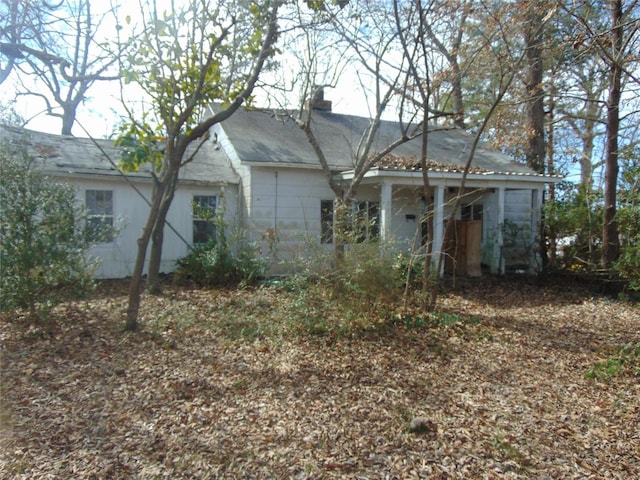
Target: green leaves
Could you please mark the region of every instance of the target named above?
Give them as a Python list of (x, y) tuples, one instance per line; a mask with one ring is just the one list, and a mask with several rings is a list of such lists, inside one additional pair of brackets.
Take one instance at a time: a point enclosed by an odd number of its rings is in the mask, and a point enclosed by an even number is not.
[[(263, 15), (262, 8), (250, 14), (257, 6), (238, 6), (236, 10), (244, 8), (245, 12), (242, 18), (247, 19), (244, 24), (238, 26), (230, 11), (223, 11), (221, 6), (193, 1), (180, 10), (166, 11), (155, 17), (151, 13), (145, 23), (146, 30), (130, 40), (123, 76), (126, 83), (136, 82), (149, 95), (158, 119), (171, 131), (184, 131), (187, 125), (197, 122), (203, 106), (226, 101), (232, 93), (231, 88), (237, 80), (246, 78), (252, 59), (258, 55), (263, 37), (262, 29), (250, 19)], [(133, 156), (139, 160), (144, 157), (139, 152)], [(239, 31), (241, 27), (247, 31)]]
[(164, 154), (164, 139), (159, 133), (159, 128), (153, 128), (148, 123), (138, 124), (131, 123), (120, 126), (120, 134), (115, 143), (117, 147), (121, 147), (121, 158), (120, 167), (126, 172), (133, 172), (138, 171), (141, 165), (148, 163), (152, 166), (155, 171), (159, 171), (161, 167)]
[(71, 186), (57, 183), (38, 172), (34, 159), (24, 151), (13, 151), (4, 146), (0, 146), (0, 168), (2, 172), (0, 179), (0, 270), (0, 305), (2, 309), (28, 308), (31, 317), (44, 316), (52, 306), (60, 302), (65, 298), (87, 292), (92, 287), (92, 277), (95, 265), (85, 254), (89, 246), (79, 225), (86, 223), (86, 213), (76, 204), (75, 191)]

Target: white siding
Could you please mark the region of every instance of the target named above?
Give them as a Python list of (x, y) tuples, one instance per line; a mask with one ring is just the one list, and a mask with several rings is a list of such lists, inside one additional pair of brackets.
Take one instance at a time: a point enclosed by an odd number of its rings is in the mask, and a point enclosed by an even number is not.
[(538, 248), (536, 240), (537, 233), (534, 220), (535, 216), (533, 211), (532, 198), (532, 190), (507, 190), (505, 193), (505, 221), (504, 244), (504, 259), (506, 267), (512, 266), (518, 268), (522, 268), (530, 266), (535, 258), (535, 254)]
[[(119, 232), (113, 242), (93, 246), (89, 253), (100, 260), (100, 266), (96, 273), (96, 278), (123, 278), (131, 275), (137, 254), (137, 239), (140, 237), (149, 212), (149, 207), (133, 187), (120, 178), (101, 179), (67, 178), (66, 181), (76, 187), (78, 200), (84, 204), (86, 190), (113, 190), (113, 203), (114, 223)], [(170, 272), (174, 270), (176, 260), (186, 255), (189, 250), (188, 244), (192, 244), (192, 205), (193, 195), (218, 195), (218, 206), (224, 201), (226, 205), (226, 221), (235, 226), (237, 215), (237, 185), (223, 187), (213, 186), (195, 186), (184, 184), (178, 186), (167, 220), (179, 233), (183, 240), (167, 226), (165, 232), (161, 272)], [(151, 185), (147, 182), (135, 182), (136, 187), (148, 200), (151, 196)]]
[(243, 191), (248, 213), (246, 225), (250, 238), (271, 261), (270, 270), (274, 274), (294, 271), (297, 261), (308, 254), (308, 243), (320, 245), (321, 219), (321, 200), (334, 200), (334, 195), (321, 171), (317, 170), (281, 169), (255, 167), (251, 169), (251, 189)]
[[(414, 188), (400, 188), (393, 189), (392, 208), (391, 233), (391, 241), (395, 243), (399, 243), (401, 248), (405, 249), (409, 249), (414, 242), (416, 247), (420, 245), (421, 239), (421, 217), (423, 214), (421, 200), (421, 193)], [(406, 215), (413, 215), (416, 219), (407, 219)]]

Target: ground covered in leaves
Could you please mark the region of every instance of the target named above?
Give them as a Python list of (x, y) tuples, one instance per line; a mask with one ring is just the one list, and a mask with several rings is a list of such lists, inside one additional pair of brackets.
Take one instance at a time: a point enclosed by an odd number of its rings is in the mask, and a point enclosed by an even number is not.
[(640, 478), (640, 351), (640, 306), (576, 289), (483, 279), (443, 293), (437, 317), (396, 316), (360, 330), (313, 329), (300, 318), (299, 293), (273, 286), (241, 290), (196, 290), (167, 286), (163, 296), (144, 296), (139, 333), (122, 332), (126, 288), (118, 284), (103, 284), (94, 298), (58, 308), (48, 325), (32, 325), (5, 313), (0, 324), (2, 346), (1, 477), (6, 478), (190, 479), (195, 478), (350, 478), (354, 479), (455, 478)]

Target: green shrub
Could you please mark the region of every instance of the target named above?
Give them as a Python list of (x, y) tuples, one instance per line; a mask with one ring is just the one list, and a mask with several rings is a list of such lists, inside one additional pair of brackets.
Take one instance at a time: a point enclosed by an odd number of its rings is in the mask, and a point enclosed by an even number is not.
[(406, 285), (408, 280), (409, 287), (416, 288), (422, 288), (422, 285), (425, 265), (424, 256), (415, 255), (412, 257), (402, 253), (396, 257), (394, 265), (395, 274), (398, 275), (403, 285)]
[(554, 267), (580, 271), (598, 268), (601, 259), (602, 229), (603, 210), (602, 205), (602, 192), (586, 189), (568, 182), (563, 182), (556, 188), (556, 199), (544, 203), (545, 226), (549, 235), (557, 239), (571, 239), (570, 244), (565, 245), (561, 253), (557, 258), (557, 263)]
[(637, 156), (635, 162), (631, 162), (622, 172), (619, 193), (619, 206), (616, 216), (619, 224), (620, 242), (620, 257), (614, 265), (614, 270), (629, 281), (629, 287), (633, 290), (640, 291), (640, 176), (640, 161)]
[(84, 211), (77, 204), (74, 190), (71, 186), (58, 183), (43, 175), (37, 170), (34, 158), (28, 155), (24, 149), (10, 149), (6, 146), (0, 146), (0, 284), (1, 288), (0, 305), (2, 309), (28, 309), (32, 318), (46, 315), (52, 307), (67, 298), (79, 296), (91, 291), (96, 263), (87, 257), (86, 252), (90, 246), (80, 226), (85, 224), (86, 217)]
[(614, 265), (614, 269), (624, 278), (629, 281), (629, 287), (631, 290), (640, 291), (640, 242), (632, 246), (623, 247), (619, 258)]
[(206, 244), (197, 246), (186, 256), (178, 260), (175, 278), (178, 283), (184, 283), (190, 280), (203, 287), (224, 286), (236, 285), (241, 283), (246, 284), (252, 284), (264, 276), (266, 267), (265, 262), (258, 258), (254, 249), (248, 247), (241, 249), (238, 255), (234, 255), (224, 244), (220, 244), (216, 239), (212, 239)]
[[(312, 268), (286, 282), (287, 289), (295, 295), (288, 309), (289, 320), (305, 331), (316, 334), (333, 333), (340, 335), (350, 335), (381, 325), (392, 317), (402, 296), (404, 284), (402, 280), (401, 271), (396, 265), (397, 257), (393, 249), (376, 241), (369, 241), (348, 246), (341, 258), (337, 259), (334, 252), (315, 252), (320, 257), (309, 259), (308, 265)], [(325, 265), (322, 269), (314, 268), (319, 265)]]

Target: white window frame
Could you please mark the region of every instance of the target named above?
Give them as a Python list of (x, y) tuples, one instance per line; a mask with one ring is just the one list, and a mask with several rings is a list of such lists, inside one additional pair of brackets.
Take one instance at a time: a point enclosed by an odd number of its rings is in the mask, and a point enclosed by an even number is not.
[[(217, 233), (215, 226), (211, 224), (211, 219), (207, 219), (196, 215), (195, 206), (198, 205), (203, 208), (210, 208), (212, 216), (215, 216), (218, 206), (218, 195), (202, 194), (194, 194), (192, 197), (191, 211), (192, 221), (192, 245), (203, 245), (212, 239), (216, 237)], [(199, 199), (213, 199), (213, 207), (207, 200), (207, 203), (200, 202)], [(197, 237), (202, 234), (206, 235), (208, 237), (203, 241), (198, 241)], [(210, 230), (207, 234), (206, 230)]]
[[(110, 189), (85, 189), (85, 206), (87, 213), (86, 218), (87, 222), (86, 229), (89, 241), (99, 244), (111, 243), (115, 240), (114, 219), (114, 191)], [(108, 199), (96, 197), (108, 196)]]

